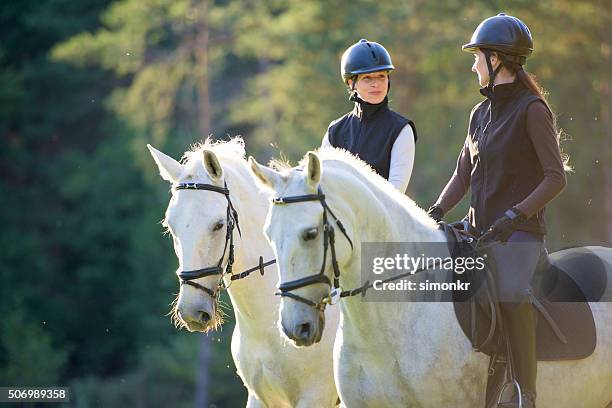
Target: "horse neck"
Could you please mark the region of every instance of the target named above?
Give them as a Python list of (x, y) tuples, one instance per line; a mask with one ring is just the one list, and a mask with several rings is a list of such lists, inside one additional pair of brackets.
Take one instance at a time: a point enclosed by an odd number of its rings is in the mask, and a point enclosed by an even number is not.
[[(361, 286), (361, 243), (374, 242), (446, 242), (445, 234), (437, 229), (422, 210), (399, 202), (382, 188), (375, 185), (370, 181), (351, 174), (349, 178), (336, 174), (329, 188), (331, 198), (338, 194), (341, 201), (351, 203), (349, 211), (342, 215), (348, 218), (355, 236), (354, 242), (355, 256), (351, 257), (350, 263), (341, 267), (341, 283), (344, 289), (353, 289)], [(372, 328), (379, 324), (383, 325), (393, 317), (398, 316), (405, 321), (413, 321), (417, 324), (423, 324), (429, 319), (453, 320), (451, 304), (433, 303), (414, 303), (407, 307), (398, 307), (398, 303), (366, 303), (359, 299), (347, 298), (341, 302), (342, 313), (352, 327), (365, 333), (373, 333)], [(350, 217), (351, 211), (355, 216)]]
[[(241, 236), (234, 230), (235, 250), (235, 261), (233, 269), (234, 273), (239, 273), (258, 264), (261, 255), (265, 262), (274, 258), (273, 252), (263, 232), (263, 227), (269, 204), (269, 193), (260, 191), (256, 186), (246, 167), (246, 161), (243, 166), (234, 166), (226, 169), (226, 177), (232, 203), (238, 214)], [(237, 322), (245, 325), (255, 321), (254, 317), (263, 315), (267, 311), (274, 310), (273, 304), (275, 299), (273, 293), (276, 282), (276, 270), (270, 266), (265, 269), (264, 277), (257, 271), (245, 278), (232, 282), (228, 290), (233, 306)], [(230, 283), (228, 278), (225, 283)]]
[(346, 265), (343, 272), (344, 280), (354, 285), (360, 285), (361, 252), (360, 254), (361, 243), (376, 242), (447, 242), (444, 234), (436, 228), (425, 212), (410, 203), (402, 203), (388, 193), (385, 189), (378, 186), (364, 176), (339, 167), (332, 171), (328, 171), (329, 179), (326, 195), (332, 200), (337, 201), (346, 206), (340, 219), (344, 223), (344, 217), (351, 223), (351, 229), (354, 235), (353, 242), (357, 256), (352, 257), (350, 265)]

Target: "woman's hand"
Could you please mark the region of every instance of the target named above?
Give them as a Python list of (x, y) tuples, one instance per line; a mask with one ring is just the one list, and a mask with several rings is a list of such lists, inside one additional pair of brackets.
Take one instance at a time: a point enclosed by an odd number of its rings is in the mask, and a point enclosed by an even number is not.
[(444, 210), (438, 205), (432, 205), (428, 210), (427, 214), (437, 222), (440, 222), (444, 216)]
[(505, 243), (507, 242), (512, 233), (516, 231), (516, 227), (527, 219), (528, 217), (515, 207), (514, 207), (506, 211), (507, 212), (502, 217), (495, 221), (486, 233), (480, 238), (483, 242), (488, 239)]

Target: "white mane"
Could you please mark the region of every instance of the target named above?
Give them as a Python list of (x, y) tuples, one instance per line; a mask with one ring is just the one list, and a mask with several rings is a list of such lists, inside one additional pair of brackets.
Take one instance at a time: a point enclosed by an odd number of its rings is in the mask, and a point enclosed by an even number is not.
[[(189, 150), (184, 153), (180, 161), (183, 166), (183, 169), (178, 179), (182, 182), (195, 182), (208, 179), (207, 171), (204, 167), (202, 160), (204, 150), (210, 150), (216, 155), (224, 171), (224, 177), (228, 181), (228, 174), (233, 172), (232, 176), (238, 174), (233, 181), (240, 179), (251, 183), (252, 177), (245, 156), (246, 156), (244, 140), (240, 136), (236, 136), (227, 141), (219, 140), (215, 140), (209, 137), (202, 143), (197, 143), (191, 146)], [(167, 212), (166, 217), (160, 222), (167, 234), (168, 230)], [(264, 194), (263, 190), (258, 194)]]
[[(427, 226), (433, 228), (437, 226), (434, 220), (429, 217), (424, 210), (417, 205), (411, 198), (400, 192), (390, 183), (378, 174), (366, 163), (346, 150), (332, 147), (324, 147), (317, 150), (316, 152), (321, 161), (326, 163), (323, 170), (323, 175), (328, 165), (333, 166), (338, 163), (340, 167), (348, 165), (353, 170), (363, 177), (366, 182), (373, 189), (378, 189), (387, 195), (391, 201), (401, 207), (410, 214), (413, 218), (422, 222)], [(306, 156), (300, 161), (300, 165), (305, 165), (307, 158)]]
[(196, 179), (201, 178), (207, 174), (202, 164), (202, 155), (204, 150), (210, 150), (216, 155), (223, 168), (226, 168), (225, 164), (229, 164), (233, 168), (241, 170), (241, 173), (248, 174), (248, 165), (246, 161), (246, 154), (244, 140), (239, 136), (235, 136), (228, 141), (218, 140), (209, 137), (202, 143), (197, 143), (191, 146), (189, 151), (186, 151), (180, 161), (184, 166), (185, 170), (181, 175), (181, 179)]

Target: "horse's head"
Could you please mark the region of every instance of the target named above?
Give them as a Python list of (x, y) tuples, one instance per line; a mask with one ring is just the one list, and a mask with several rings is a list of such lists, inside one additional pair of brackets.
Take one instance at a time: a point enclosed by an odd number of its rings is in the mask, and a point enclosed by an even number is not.
[[(276, 198), (268, 214), (265, 226), (265, 233), (274, 249), (280, 277), (279, 288), (282, 294), (280, 313), (280, 325), (284, 334), (298, 346), (308, 346), (320, 341), (325, 324), (324, 307), (329, 298), (334, 277), (329, 236), (330, 225), (336, 226), (335, 256), (341, 266), (351, 257), (351, 247), (348, 241), (337, 228), (335, 222), (325, 210), (319, 194), (322, 174), (322, 164), (316, 153), (308, 152), (305, 166), (281, 172), (259, 164), (253, 158), (249, 159), (251, 169), (260, 183), (265, 187), (273, 190)], [(332, 196), (325, 203), (330, 206), (336, 215), (341, 216)], [(284, 202), (278, 198), (301, 197), (298, 201), (289, 199)], [(325, 219), (330, 223), (326, 227)]]
[(223, 267), (227, 262), (229, 255), (228, 231), (231, 231), (233, 221), (228, 199), (224, 193), (224, 173), (216, 154), (209, 150), (194, 151), (183, 164), (148, 145), (150, 151), (159, 169), (162, 178), (172, 183), (172, 196), (167, 209), (164, 223), (173, 239), (175, 252), (179, 262), (177, 273), (181, 281), (180, 292), (173, 311), (178, 325), (183, 325), (190, 331), (206, 331), (216, 328), (221, 322), (221, 312), (218, 308), (219, 285), (221, 284)]

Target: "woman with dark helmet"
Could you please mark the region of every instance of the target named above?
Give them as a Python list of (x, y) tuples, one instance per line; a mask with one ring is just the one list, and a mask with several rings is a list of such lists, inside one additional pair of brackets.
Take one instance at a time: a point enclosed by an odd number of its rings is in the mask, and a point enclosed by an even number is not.
[[(471, 203), (468, 218), (472, 226), (481, 234), (485, 232), (496, 242), (488, 253), (495, 261), (493, 270), (517, 379), (521, 389), (523, 407), (535, 407), (537, 366), (536, 357), (535, 326), (529, 285), (539, 260), (547, 255), (544, 243), (545, 234), (544, 207), (564, 189), (566, 181), (553, 114), (536, 81), (522, 67), (534, 48), (529, 28), (520, 19), (502, 13), (483, 21), (476, 29), (469, 43), (463, 46), (463, 50), (474, 54), (475, 59), (472, 70), (478, 74), (482, 94), (487, 98), (472, 109), (467, 137), (459, 156), (455, 171), (436, 202), (429, 210), (429, 214), (438, 221), (460, 201), (471, 187)], [(515, 392), (514, 402), (499, 407), (517, 407), (518, 396)]]
[(388, 102), (388, 94), (390, 87), (389, 72), (395, 69), (388, 51), (380, 44), (363, 39), (344, 51), (341, 61), (341, 75), (351, 94), (350, 100), (355, 102), (354, 109), (330, 124), (322, 142), (322, 146), (332, 146), (346, 149), (366, 162), (380, 175), (392, 183), (395, 188), (403, 193), (406, 189), (411, 175), (415, 152), (415, 144), (417, 137), (415, 125), (412, 121), (389, 109)]

